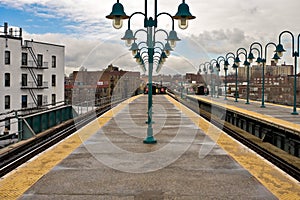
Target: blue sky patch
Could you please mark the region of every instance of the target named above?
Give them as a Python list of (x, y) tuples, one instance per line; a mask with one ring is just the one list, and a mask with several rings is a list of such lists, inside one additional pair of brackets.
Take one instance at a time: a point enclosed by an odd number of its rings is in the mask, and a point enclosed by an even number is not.
[[(32, 34), (59, 33), (71, 33), (71, 30), (67, 29), (66, 26), (76, 26), (76, 23), (68, 21), (60, 17), (54, 16), (52, 14), (45, 11), (37, 10), (35, 5), (35, 9), (32, 7), (27, 7), (25, 10), (11, 8), (4, 6), (0, 4), (0, 11), (2, 18), (0, 22), (3, 27), (4, 22), (8, 22), (9, 26), (13, 26), (20, 27), (25, 31)], [(32, 8), (32, 12), (29, 11)]]

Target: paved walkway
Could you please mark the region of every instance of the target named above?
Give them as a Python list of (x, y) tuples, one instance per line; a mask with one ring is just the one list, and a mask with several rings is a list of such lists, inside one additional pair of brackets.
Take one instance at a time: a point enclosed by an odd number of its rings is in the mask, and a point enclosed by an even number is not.
[[(190, 97), (211, 103), (212, 105), (219, 106), (226, 108), (226, 110), (230, 110), (250, 116), (258, 121), (262, 121), (267, 123), (276, 125), (291, 131), (296, 135), (300, 136), (300, 115), (291, 115), (292, 107), (274, 104), (268, 103), (265, 104), (266, 108), (261, 108), (261, 102), (250, 101), (250, 104), (245, 104), (246, 101), (243, 99), (239, 99), (236, 103), (234, 98), (228, 98), (228, 100), (224, 100), (224, 97), (214, 98), (210, 96), (196, 95), (189, 95)], [(213, 110), (210, 112), (214, 112)]]
[[(228, 100), (224, 100), (224, 96), (222, 96), (218, 98), (212, 98), (209, 96), (201, 96), (201, 98), (211, 99), (212, 100), (225, 103), (229, 105), (236, 106), (240, 108), (242, 108), (246, 110), (250, 110), (268, 116), (272, 116), (272, 117), (287, 121), (300, 125), (300, 115), (296, 115), (292, 115), (293, 108), (292, 106), (288, 106), (276, 104), (265, 102), (265, 108), (261, 108), (262, 103), (260, 102), (262, 101), (249, 101), (250, 104), (245, 104), (247, 100), (243, 99), (238, 99), (238, 102), (235, 102), (235, 98), (228, 98)], [(297, 108), (297, 112), (300, 114), (300, 108)]]
[[(158, 143), (154, 145), (143, 144), (143, 140), (146, 136), (146, 121), (147, 96), (141, 96), (120, 111), (113, 114), (112, 118), (101, 128), (96, 132), (77, 149), (40, 179), (23, 195), (20, 199), (86, 199), (188, 199), (277, 199), (262, 184), (208, 137), (204, 133), (191, 119), (181, 111), (164, 96), (154, 95), (154, 133)], [(90, 132), (88, 128), (80, 131)]]

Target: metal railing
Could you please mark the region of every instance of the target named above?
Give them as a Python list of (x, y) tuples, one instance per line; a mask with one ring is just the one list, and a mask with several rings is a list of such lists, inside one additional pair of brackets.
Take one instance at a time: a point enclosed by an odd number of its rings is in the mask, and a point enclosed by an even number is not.
[(28, 68), (43, 69), (48, 69), (49, 67), (48, 68), (49, 63), (47, 62), (43, 62), (41, 66), (39, 65), (38, 67), (33, 60), (30, 60), (26, 63), (28, 64), (22, 63), (21, 68)]
[(83, 114), (94, 110), (103, 105), (106, 105), (112, 102), (114, 102), (122, 99), (122, 97), (121, 95), (119, 96), (105, 97), (93, 100), (78, 102), (74, 102), (72, 105), (74, 109), (77, 113), (78, 115), (82, 115)]
[(21, 89), (30, 89), (28, 88), (41, 89), (48, 88), (48, 82), (44, 81), (45, 82), (41, 82), (43, 83), (39, 85), (40, 84), (36, 85), (37, 84), (33, 81), (31, 81), (24, 83), (22, 82), (20, 83), (21, 87)]

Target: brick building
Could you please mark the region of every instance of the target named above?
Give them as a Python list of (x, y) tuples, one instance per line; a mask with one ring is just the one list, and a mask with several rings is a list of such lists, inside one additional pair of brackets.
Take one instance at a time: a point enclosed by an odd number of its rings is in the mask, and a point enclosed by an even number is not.
[[(281, 65), (275, 65), (277, 64), (273, 61), (272, 60), (271, 65), (266, 65), (265, 70), (265, 72), (264, 70), (266, 76), (276, 76), (274, 77), (283, 76), (288, 76), (293, 74), (293, 65), (286, 65), (285, 63)], [(249, 71), (249, 75), (250, 79), (253, 79), (255, 77), (262, 77), (262, 66), (258, 65), (251, 65)], [(244, 67), (242, 66), (238, 68), (238, 76), (241, 81), (246, 81), (247, 79), (247, 67)]]
[(99, 71), (88, 71), (83, 68), (79, 71), (75, 71), (68, 77), (66, 77), (65, 84), (65, 97), (66, 101), (73, 104), (77, 104), (85, 102), (89, 102), (91, 104), (99, 104), (102, 98), (111, 98), (113, 97), (118, 98), (122, 98), (129, 97), (139, 89), (141, 83), (140, 76), (140, 72), (134, 72), (119, 70), (119, 68), (112, 65), (109, 65), (105, 70)]

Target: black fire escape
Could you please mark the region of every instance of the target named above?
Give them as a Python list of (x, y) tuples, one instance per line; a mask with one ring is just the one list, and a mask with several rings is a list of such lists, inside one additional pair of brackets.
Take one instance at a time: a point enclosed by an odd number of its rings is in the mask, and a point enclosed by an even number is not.
[[(23, 45), (22, 47), (23, 51), (21, 52), (25, 53), (25, 56), (22, 55), (22, 63), (21, 68), (25, 68), (28, 70), (33, 81), (27, 82), (27, 80), (22, 80), (22, 84), (21, 88), (29, 90), (29, 92), (31, 96), (36, 107), (42, 107), (43, 103), (43, 99), (39, 99), (37, 95), (36, 96), (36, 91), (39, 90), (48, 88), (48, 84), (47, 82), (43, 82), (43, 76), (41, 75), (37, 75), (38, 71), (41, 70), (46, 69), (48, 68), (48, 64), (47, 62), (43, 62), (42, 57), (42, 55), (40, 55), (36, 54), (33, 45), (33, 41), (25, 41), (24, 47)], [(33, 60), (28, 60), (31, 58)]]

